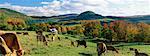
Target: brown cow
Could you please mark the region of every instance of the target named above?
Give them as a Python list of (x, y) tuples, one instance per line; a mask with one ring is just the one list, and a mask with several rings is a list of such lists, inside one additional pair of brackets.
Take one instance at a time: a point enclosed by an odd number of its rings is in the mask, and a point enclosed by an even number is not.
[(97, 48), (98, 56), (99, 56), (103, 55), (101, 54), (107, 51), (107, 47), (106, 47), (105, 43), (99, 42), (97, 44)]
[(77, 47), (80, 45), (82, 45), (86, 48), (87, 47), (86, 42), (85, 40), (76, 40), (77, 42)]
[(116, 51), (114, 52), (119, 53), (117, 49), (115, 47), (111, 46), (106, 46), (107, 48), (107, 50)]
[(11, 33), (4, 33), (6, 34), (2, 34), (1, 36), (4, 40), (6, 43), (6, 44), (11, 51), (12, 53), (13, 51), (14, 53), (15, 49), (18, 56), (22, 56), (23, 55), (23, 51), (21, 47), (20, 43), (16, 35), (17, 34)]
[(37, 35), (37, 42), (40, 41), (42, 41), (47, 47), (48, 43), (48, 42), (45, 36), (43, 35)]
[(22, 34), (22, 32), (16, 32), (16, 34)]
[(134, 51), (136, 49), (134, 48), (130, 48), (129, 47), (130, 51)]
[(23, 35), (29, 35), (29, 33), (27, 32), (23, 32)]
[(6, 56), (10, 56), (12, 52), (11, 51), (6, 44), (3, 38), (1, 36), (0, 39), (0, 49), (1, 53), (0, 54)]
[[(48, 41), (47, 41), (48, 35), (46, 35), (46, 37), (43, 35), (43, 31), (42, 30), (37, 30), (36, 33), (37, 34), (37, 43), (38, 43), (38, 41), (42, 41), (47, 46), (48, 45)], [(47, 38), (46, 38), (47, 37)]]
[(135, 49), (135, 56), (148, 56), (148, 54), (144, 53), (139, 53), (137, 49)]

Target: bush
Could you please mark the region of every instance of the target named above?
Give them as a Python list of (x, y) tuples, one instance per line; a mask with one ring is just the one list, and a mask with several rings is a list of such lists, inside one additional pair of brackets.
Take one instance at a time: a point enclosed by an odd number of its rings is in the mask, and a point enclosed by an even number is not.
[(150, 43), (150, 37), (145, 37), (144, 40), (145, 43)]

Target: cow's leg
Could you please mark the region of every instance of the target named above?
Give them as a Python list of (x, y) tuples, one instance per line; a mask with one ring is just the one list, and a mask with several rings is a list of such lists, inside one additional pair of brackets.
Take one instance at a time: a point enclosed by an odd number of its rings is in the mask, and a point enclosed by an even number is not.
[(43, 34), (43, 42), (47, 47), (48, 45), (48, 43), (46, 38)]
[(47, 41), (44, 41), (44, 43), (47, 47), (48, 45)]
[(85, 49), (87, 47), (85, 43), (84, 45)]
[(71, 45), (73, 45), (75, 48), (74, 42), (72, 42)]
[(53, 42), (53, 35), (51, 39), (52, 39)]
[(37, 36), (37, 48), (38, 46), (39, 36)]
[(77, 48), (79, 45), (80, 44), (77, 44)]
[(60, 41), (60, 37), (58, 37), (59, 42)]
[(103, 54), (99, 52), (98, 51), (98, 56), (101, 56)]
[(53, 36), (53, 41), (54, 41), (56, 36)]

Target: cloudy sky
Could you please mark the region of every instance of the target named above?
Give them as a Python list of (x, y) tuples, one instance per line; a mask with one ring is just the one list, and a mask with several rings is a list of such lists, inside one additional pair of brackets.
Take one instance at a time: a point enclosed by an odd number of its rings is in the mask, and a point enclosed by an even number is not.
[(110, 15), (117, 16), (124, 16), (141, 15), (150, 15), (150, 0), (0, 0), (0, 8), (7, 8), (11, 9), (24, 13), (28, 15), (45, 16), (49, 16), (65, 14), (76, 13), (78, 14), (85, 11), (92, 11), (99, 14), (106, 16)]

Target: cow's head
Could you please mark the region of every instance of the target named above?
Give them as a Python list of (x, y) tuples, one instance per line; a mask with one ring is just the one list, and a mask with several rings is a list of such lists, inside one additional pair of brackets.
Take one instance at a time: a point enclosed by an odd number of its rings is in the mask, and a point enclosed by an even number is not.
[(24, 52), (24, 50), (17, 50), (16, 52), (18, 56), (23, 56)]

